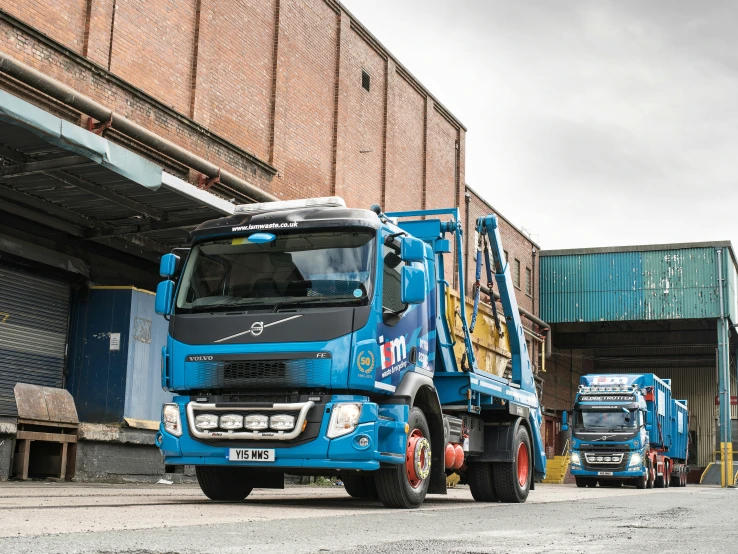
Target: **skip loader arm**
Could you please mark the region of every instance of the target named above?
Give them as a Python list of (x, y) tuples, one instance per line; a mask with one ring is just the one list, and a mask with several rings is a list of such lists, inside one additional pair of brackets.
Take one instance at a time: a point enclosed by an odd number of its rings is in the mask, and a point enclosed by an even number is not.
[[(530, 425), (535, 451), (535, 466), (538, 473), (545, 472), (546, 461), (540, 429), (542, 418), (528, 350), (510, 271), (505, 257), (498, 225), (498, 219), (494, 214), (478, 218), (476, 226), (479, 239), (477, 261), (478, 268), (481, 262), (481, 254), (484, 250), (486, 260), (486, 244), (488, 240), (494, 263), (494, 280), (497, 284), (509, 335), (509, 344), (512, 357), (512, 383), (519, 385), (521, 390), (530, 393), (536, 398), (534, 407), (530, 409), (528, 421)], [(486, 268), (489, 285), (492, 285), (492, 269), (487, 262)], [(492, 296), (489, 303), (494, 304), (495, 300)]]

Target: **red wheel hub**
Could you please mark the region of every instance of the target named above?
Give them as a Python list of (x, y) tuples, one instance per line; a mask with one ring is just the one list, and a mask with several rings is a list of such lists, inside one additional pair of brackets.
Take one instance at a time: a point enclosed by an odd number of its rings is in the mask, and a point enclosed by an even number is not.
[(430, 472), (431, 456), (430, 442), (425, 438), (420, 430), (416, 428), (409, 434), (406, 453), (406, 470), (409, 483), (413, 488), (417, 488), (421, 485), (422, 481), (428, 477)]
[(521, 442), (519, 445), (517, 456), (517, 475), (519, 484), (521, 488), (525, 488), (527, 484), (528, 480), (530, 465), (530, 461), (528, 449), (525, 443)]

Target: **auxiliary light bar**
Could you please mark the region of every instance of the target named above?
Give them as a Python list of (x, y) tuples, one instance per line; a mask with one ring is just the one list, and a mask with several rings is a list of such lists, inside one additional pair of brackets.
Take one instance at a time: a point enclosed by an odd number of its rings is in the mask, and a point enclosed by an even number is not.
[(612, 386), (591, 386), (579, 385), (579, 393), (594, 393), (615, 392), (632, 393), (638, 390), (637, 385), (626, 385), (620, 386), (616, 385)]
[(246, 204), (237, 205), (234, 209), (234, 213), (237, 214), (283, 210), (316, 207), (347, 207), (344, 201), (341, 197), (335, 196), (330, 197), (322, 197), (305, 199)]

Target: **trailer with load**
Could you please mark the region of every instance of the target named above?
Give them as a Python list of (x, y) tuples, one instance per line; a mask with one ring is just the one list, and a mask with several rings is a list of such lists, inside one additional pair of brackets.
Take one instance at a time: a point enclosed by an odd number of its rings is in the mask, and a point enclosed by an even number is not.
[[(579, 487), (634, 485), (640, 489), (687, 485), (688, 464), (689, 414), (686, 400), (672, 400), (670, 379), (659, 379), (655, 374), (604, 374), (582, 376), (571, 419), (572, 442), (571, 451), (571, 471)], [(569, 426), (564, 413), (565, 428)]]
[[(242, 500), (255, 488), (282, 488), (285, 474), (340, 476), (352, 497), (377, 497), (387, 507), (412, 508), (420, 505), (427, 494), (445, 494), (447, 473), (461, 472), (477, 501), (524, 502), (536, 481), (545, 477), (546, 460), (540, 432), (541, 411), (510, 273), (494, 215), (477, 219), (477, 277), (473, 307), (447, 283), (445, 267), (453, 267), (459, 283), (465, 283), (459, 209), (383, 213), (377, 205), (370, 210), (350, 209), (337, 197), (236, 206), (234, 215), (203, 223), (191, 234), (191, 247), (184, 261), (173, 253), (162, 257), (155, 309), (169, 320), (168, 342), (162, 353), (162, 385), (176, 396), (164, 406), (157, 442), (168, 466), (194, 465), (202, 491), (213, 500)], [(497, 285), (502, 314), (492, 298), (480, 313), (479, 292)], [(486, 289), (479, 281), (484, 260), (487, 273)]]

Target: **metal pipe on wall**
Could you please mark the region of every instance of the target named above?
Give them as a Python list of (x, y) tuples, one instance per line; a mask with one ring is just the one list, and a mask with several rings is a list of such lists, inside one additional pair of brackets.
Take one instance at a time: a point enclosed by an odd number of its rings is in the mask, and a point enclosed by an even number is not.
[(100, 122), (109, 122), (112, 128), (145, 145), (209, 177), (219, 177), (222, 184), (256, 201), (275, 201), (279, 199), (225, 170), (118, 114), (90, 98), (81, 94), (72, 88), (44, 74), (21, 62), (4, 52), (0, 52), (0, 71), (26, 84)]
[(720, 439), (722, 486), (724, 487), (733, 485), (731, 424), (730, 415), (730, 393), (728, 345), (729, 337), (727, 333), (728, 327), (725, 318), (724, 299), (723, 292), (724, 282), (722, 258), (722, 248), (716, 249), (717, 257), (720, 312), (720, 318), (718, 322), (718, 333), (719, 369), (718, 376), (719, 398)]

